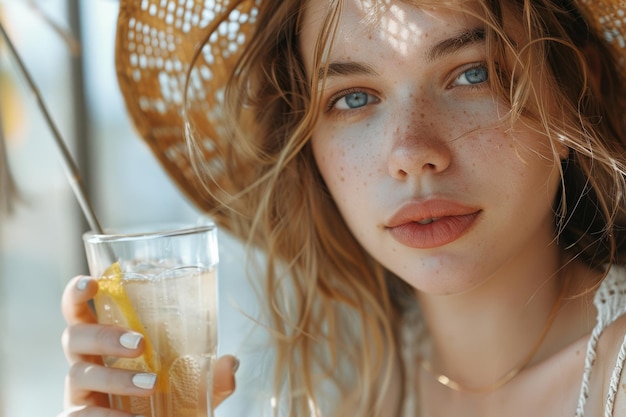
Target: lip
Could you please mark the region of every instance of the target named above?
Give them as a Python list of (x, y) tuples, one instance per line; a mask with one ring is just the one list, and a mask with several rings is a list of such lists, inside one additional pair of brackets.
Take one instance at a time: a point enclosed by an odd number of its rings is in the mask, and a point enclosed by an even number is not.
[[(449, 200), (432, 199), (423, 201), (410, 201), (402, 205), (385, 224), (385, 227), (396, 241), (405, 246), (418, 249), (429, 249), (443, 246), (457, 240), (469, 231), (479, 218), (482, 210)], [(418, 222), (430, 219), (437, 219), (430, 223), (422, 224)]]

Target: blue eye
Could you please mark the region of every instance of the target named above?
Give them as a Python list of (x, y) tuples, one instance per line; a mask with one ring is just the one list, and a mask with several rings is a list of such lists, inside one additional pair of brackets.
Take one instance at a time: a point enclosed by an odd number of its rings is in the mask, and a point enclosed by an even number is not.
[(344, 95), (338, 98), (334, 104), (334, 107), (339, 110), (348, 110), (360, 108), (365, 106), (368, 104), (374, 103), (378, 101), (376, 97), (362, 91), (356, 91)]
[(486, 82), (488, 79), (488, 71), (486, 67), (481, 65), (476, 67), (471, 68), (465, 71), (455, 80), (455, 84), (460, 85), (474, 85)]

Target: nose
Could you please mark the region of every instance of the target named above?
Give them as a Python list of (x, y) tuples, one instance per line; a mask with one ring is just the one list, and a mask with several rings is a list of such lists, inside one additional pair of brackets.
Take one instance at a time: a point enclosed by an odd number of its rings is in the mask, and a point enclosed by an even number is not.
[(444, 126), (437, 126), (433, 123), (410, 123), (404, 128), (398, 128), (394, 134), (393, 143), (388, 160), (389, 175), (400, 180), (408, 177), (439, 173), (445, 171), (450, 166), (452, 159), (452, 154), (449, 142), (441, 136), (440, 132)]

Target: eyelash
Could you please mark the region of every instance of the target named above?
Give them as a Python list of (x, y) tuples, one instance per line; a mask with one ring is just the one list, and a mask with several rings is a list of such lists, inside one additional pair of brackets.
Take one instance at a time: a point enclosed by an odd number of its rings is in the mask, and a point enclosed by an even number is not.
[[(352, 87), (354, 88), (349, 88), (335, 93), (328, 99), (328, 103), (326, 106), (325, 111), (326, 113), (330, 112), (334, 110), (336, 104), (342, 99), (351, 94), (358, 93), (364, 93), (369, 95), (373, 95), (366, 89), (362, 88), (358, 88)], [(358, 108), (357, 109), (353, 109), (350, 111), (357, 111), (362, 108)]]
[[(487, 63), (483, 62), (476, 63), (470, 64), (468, 66), (464, 67), (459, 71), (455, 75), (449, 85), (448, 88), (460, 87), (472, 89), (483, 89), (488, 86), (489, 81), (491, 77)], [(461, 76), (469, 71), (480, 68), (484, 68), (487, 72), (487, 79), (481, 83), (471, 84), (455, 85), (455, 84)], [(496, 70), (497, 72), (497, 65)]]
[[(336, 104), (342, 99), (351, 94), (358, 93), (363, 93), (374, 96), (376, 96), (364, 88), (352, 87), (335, 93), (329, 98), (324, 110), (325, 113), (329, 113), (336, 109), (335, 108)], [(487, 64), (484, 62), (479, 62), (477, 63), (472, 63), (458, 71), (454, 77), (448, 88), (453, 88), (456, 81), (465, 73), (473, 69), (484, 68), (488, 70)], [(487, 78), (483, 83), (460, 85), (458, 87), (473, 89), (484, 89), (489, 81), (490, 73), (487, 71)], [(365, 107), (348, 110), (352, 112), (361, 110), (368, 106), (363, 106)]]

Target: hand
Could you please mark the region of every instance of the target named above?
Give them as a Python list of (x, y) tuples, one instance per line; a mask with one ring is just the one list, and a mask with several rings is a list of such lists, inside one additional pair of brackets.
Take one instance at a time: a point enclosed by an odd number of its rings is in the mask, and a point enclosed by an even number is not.
[[(144, 344), (142, 335), (117, 326), (98, 324), (94, 313), (87, 302), (96, 294), (98, 286), (96, 281), (88, 277), (79, 276), (71, 280), (66, 287), (62, 299), (62, 313), (68, 325), (63, 334), (62, 341), (64, 351), (70, 366), (65, 385), (64, 410), (58, 417), (131, 417), (126, 413), (110, 409), (108, 394), (140, 396), (149, 396), (154, 390), (155, 376), (152, 374), (105, 367), (102, 362), (101, 355), (130, 358), (139, 356), (143, 352)], [(235, 388), (235, 373), (238, 366), (238, 360), (229, 354), (218, 359), (214, 367), (212, 402), (214, 408), (231, 395)]]

